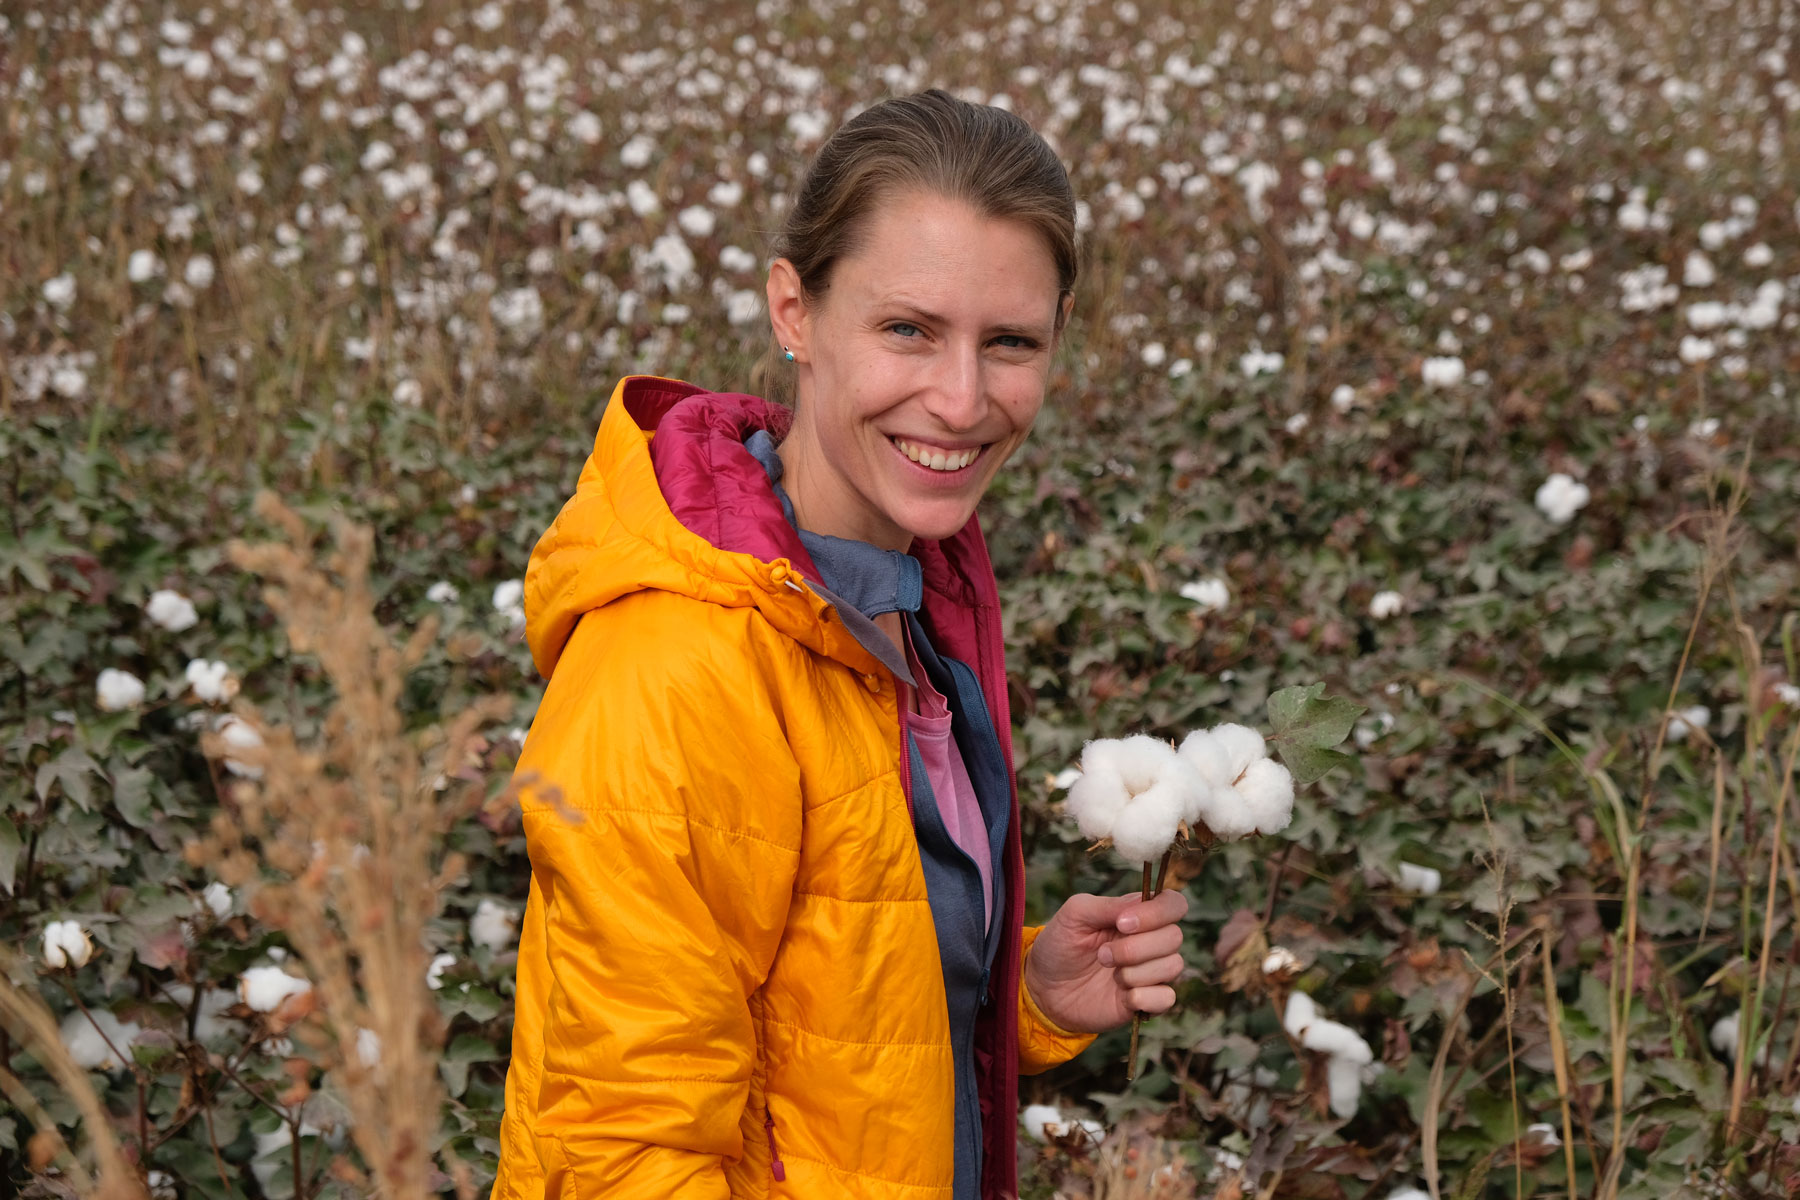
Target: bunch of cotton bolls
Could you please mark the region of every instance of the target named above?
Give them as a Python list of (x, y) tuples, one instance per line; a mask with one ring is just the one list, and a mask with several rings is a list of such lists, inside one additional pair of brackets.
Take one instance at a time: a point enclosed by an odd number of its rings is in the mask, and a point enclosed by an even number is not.
[(1296, 991), (1290, 994), (1284, 1017), (1284, 1025), (1288, 1033), (1306, 1049), (1325, 1054), (1330, 1112), (1342, 1120), (1353, 1116), (1359, 1103), (1364, 1070), (1373, 1064), (1373, 1053), (1368, 1043), (1349, 1027), (1320, 1016), (1316, 1005), (1308, 994)]
[(1086, 837), (1108, 841), (1129, 862), (1149, 862), (1166, 853), (1179, 834), (1205, 831), (1214, 840), (1280, 832), (1291, 820), (1294, 789), (1292, 777), (1284, 767), (1267, 757), (1267, 744), (1260, 733), (1241, 725), (1227, 724), (1190, 733), (1177, 750), (1148, 735), (1091, 741), (1083, 750), (1080, 776), (1071, 783), (1065, 807)]

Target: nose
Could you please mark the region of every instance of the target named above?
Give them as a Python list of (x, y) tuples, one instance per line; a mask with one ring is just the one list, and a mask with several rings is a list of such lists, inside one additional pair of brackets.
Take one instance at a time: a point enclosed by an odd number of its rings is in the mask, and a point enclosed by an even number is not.
[(972, 346), (950, 348), (940, 355), (928, 393), (927, 408), (949, 432), (962, 433), (977, 427), (986, 416), (987, 406), (982, 365), (978, 348)]

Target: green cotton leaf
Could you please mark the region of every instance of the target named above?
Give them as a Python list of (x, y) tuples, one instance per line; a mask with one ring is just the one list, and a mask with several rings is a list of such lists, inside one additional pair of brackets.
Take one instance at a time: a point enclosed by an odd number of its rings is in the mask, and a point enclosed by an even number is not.
[(1320, 683), (1283, 689), (1270, 696), (1268, 710), (1275, 741), (1326, 751), (1337, 746), (1348, 736), (1356, 720), (1367, 711), (1365, 707), (1341, 698), (1324, 697), (1325, 683)]
[(23, 842), (15, 826), (9, 819), (0, 818), (0, 889), (11, 895), (15, 882), (17, 864), (23, 849)]
[(1274, 749), (1293, 777), (1296, 786), (1306, 786), (1316, 782), (1338, 767), (1354, 765), (1354, 756), (1337, 750), (1303, 746), (1295, 746), (1285, 742), (1275, 742)]
[(152, 809), (152, 786), (155, 777), (149, 769), (134, 767), (117, 769), (113, 777), (113, 807), (127, 823), (138, 829), (149, 829), (153, 823), (155, 815)]

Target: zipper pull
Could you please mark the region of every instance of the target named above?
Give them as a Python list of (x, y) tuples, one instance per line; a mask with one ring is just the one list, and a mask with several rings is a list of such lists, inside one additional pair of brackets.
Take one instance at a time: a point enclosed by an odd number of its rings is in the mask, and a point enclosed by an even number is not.
[(765, 1124), (771, 1155), (771, 1168), (773, 1177), (776, 1182), (785, 1182), (785, 1167), (780, 1158), (776, 1146), (774, 1128), (775, 1123), (771, 1112), (766, 1112), (766, 1120)]

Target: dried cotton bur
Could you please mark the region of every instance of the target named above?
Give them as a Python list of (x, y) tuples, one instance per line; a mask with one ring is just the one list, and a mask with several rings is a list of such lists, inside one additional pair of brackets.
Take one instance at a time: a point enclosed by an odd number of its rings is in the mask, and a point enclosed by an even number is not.
[[(484, 725), (510, 714), (510, 700), (496, 696), (469, 708), (440, 728), (409, 730), (401, 702), (408, 675), (437, 633), (429, 620), (400, 648), (377, 622), (367, 574), (372, 542), (367, 530), (338, 521), (331, 553), (318, 554), (300, 517), (266, 494), (259, 499), (258, 514), (285, 532), (289, 545), (231, 546), (233, 562), (266, 578), (265, 600), (283, 622), (293, 652), (313, 656), (336, 693), (316, 740), (302, 745), (289, 727), (272, 724), (242, 703), (236, 721), (254, 737), (208, 734), (204, 748), (226, 770), (217, 776), (224, 798), (207, 840), (188, 846), (190, 861), (209, 863), (228, 885), (242, 888), (252, 915), (285, 933), (310, 979), (251, 981), (303, 990), (305, 1004), (281, 1003), (271, 1020), (324, 1055), (351, 1113), (351, 1132), (373, 1191), (388, 1196), (419, 1196), (433, 1190), (433, 1149), (440, 1146), (438, 1054), (445, 1026), (426, 980), (433, 953), (427, 935), (464, 863), (443, 844), (449, 829), (482, 802)], [(298, 1149), (307, 1083), (297, 1079), (289, 1131)], [(474, 1184), (462, 1163), (446, 1162), (466, 1200)], [(330, 1168), (341, 1179), (359, 1179), (359, 1168), (341, 1159)]]
[[(1335, 750), (1365, 709), (1351, 702), (1323, 697), (1323, 683), (1281, 690), (1270, 697), (1269, 710), (1276, 733), (1270, 740), (1246, 725), (1227, 723), (1190, 733), (1177, 748), (1147, 735), (1090, 741), (1083, 749), (1079, 777), (1070, 784), (1064, 808), (1097, 849), (1109, 845), (1129, 862), (1142, 864), (1142, 897), (1146, 902), (1162, 892), (1176, 847), (1210, 848), (1214, 843), (1282, 832), (1291, 821), (1296, 782), (1311, 783), (1349, 757)], [(1135, 1079), (1141, 1014), (1133, 1019), (1127, 1078)], [(1288, 765), (1268, 757), (1272, 744)], [(1153, 882), (1152, 863), (1161, 862)]]

